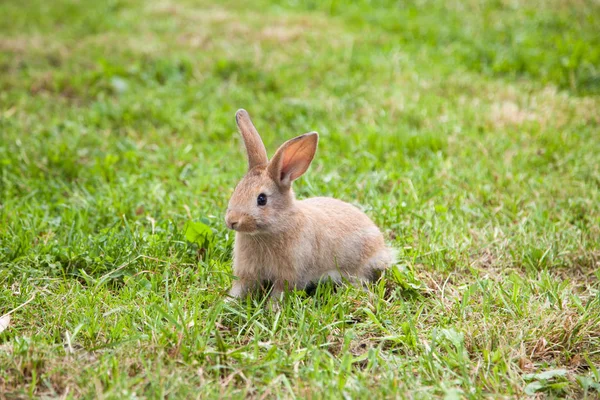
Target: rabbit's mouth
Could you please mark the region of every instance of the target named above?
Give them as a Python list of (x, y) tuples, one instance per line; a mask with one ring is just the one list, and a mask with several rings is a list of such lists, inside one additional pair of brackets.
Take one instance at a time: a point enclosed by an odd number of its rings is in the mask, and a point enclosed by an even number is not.
[(240, 227), (240, 229), (234, 229), (238, 232), (254, 236), (255, 235), (263, 234), (268, 232), (268, 228), (267, 224), (255, 222), (251, 224), (247, 224), (248, 226)]
[(237, 232), (247, 234), (253, 234), (258, 233), (266, 229), (266, 224), (263, 224), (248, 216), (242, 216), (235, 218), (230, 217), (226, 218), (226, 223), (228, 228)]

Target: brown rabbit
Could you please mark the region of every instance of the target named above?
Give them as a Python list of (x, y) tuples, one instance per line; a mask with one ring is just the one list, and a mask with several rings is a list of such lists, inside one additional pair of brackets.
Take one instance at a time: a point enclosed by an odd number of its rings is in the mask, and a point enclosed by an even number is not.
[(236, 120), (245, 144), (248, 157), (248, 172), (238, 184), (229, 202), (225, 220), (228, 228), (236, 231), (234, 250), (233, 272), (237, 278), (228, 295), (234, 298), (243, 297), (250, 288), (263, 281), (273, 282), (272, 296), (279, 297), (287, 286), (291, 288), (303, 288), (324, 278), (330, 278), (338, 282), (344, 279), (357, 283), (373, 280), (385, 269), (394, 263), (395, 253), (393, 249), (386, 247), (383, 236), (377, 226), (361, 211), (352, 205), (333, 198), (319, 197), (297, 201), (290, 184), (307, 170), (316, 152), (319, 135), (314, 131), (284, 142), (269, 162), (264, 145), (247, 112), (243, 109), (236, 112)]

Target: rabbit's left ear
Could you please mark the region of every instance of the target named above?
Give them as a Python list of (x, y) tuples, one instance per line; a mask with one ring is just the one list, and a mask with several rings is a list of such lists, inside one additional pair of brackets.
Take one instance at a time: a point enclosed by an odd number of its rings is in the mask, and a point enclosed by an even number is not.
[(261, 165), (266, 165), (268, 161), (266, 150), (261, 138), (250, 118), (246, 110), (241, 109), (236, 112), (236, 120), (246, 148), (248, 159), (248, 170)]
[(315, 132), (310, 132), (287, 141), (279, 148), (271, 160), (268, 165), (268, 172), (271, 177), (276, 183), (285, 188), (289, 187), (293, 181), (305, 173), (313, 159), (316, 152), (318, 141), (318, 134)]

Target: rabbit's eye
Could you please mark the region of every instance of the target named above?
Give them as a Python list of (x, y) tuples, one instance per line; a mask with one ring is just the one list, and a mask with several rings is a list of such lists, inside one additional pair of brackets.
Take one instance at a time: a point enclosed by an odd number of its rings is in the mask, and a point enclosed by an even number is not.
[(263, 206), (267, 204), (267, 198), (266, 194), (262, 193), (260, 194), (259, 194), (257, 198), (257, 202), (258, 206)]

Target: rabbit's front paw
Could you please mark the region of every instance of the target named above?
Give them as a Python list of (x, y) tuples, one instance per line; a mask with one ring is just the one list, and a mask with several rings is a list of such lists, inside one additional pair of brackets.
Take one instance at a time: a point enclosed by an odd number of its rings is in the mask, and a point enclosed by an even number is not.
[(230, 301), (242, 298), (247, 293), (250, 286), (249, 284), (241, 280), (239, 280), (234, 282), (230, 290), (229, 289), (228, 297), (224, 300), (226, 301)]

